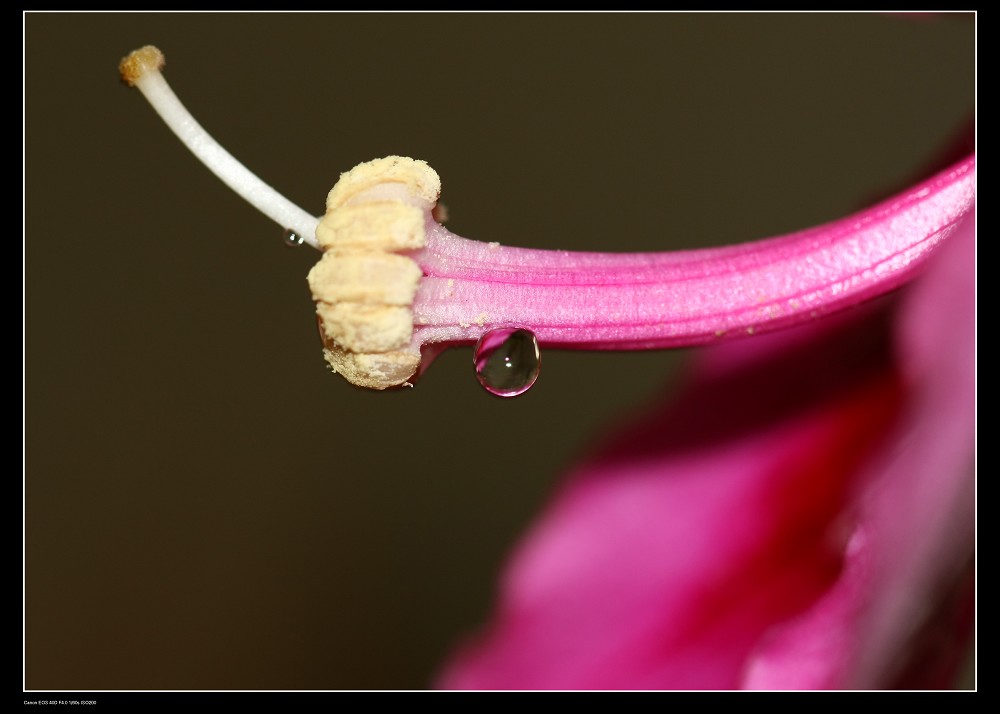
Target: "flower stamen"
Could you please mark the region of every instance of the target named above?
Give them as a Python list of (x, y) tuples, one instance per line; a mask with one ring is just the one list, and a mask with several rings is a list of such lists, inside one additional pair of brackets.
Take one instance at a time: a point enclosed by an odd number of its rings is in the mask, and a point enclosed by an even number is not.
[(163, 53), (151, 44), (134, 51), (120, 61), (119, 69), (122, 80), (138, 89), (171, 130), (213, 173), (238, 194), (278, 224), (302, 237), (305, 243), (317, 248), (315, 233), (318, 220), (283, 196), (259, 178), (221, 146), (194, 118), (177, 97), (161, 73), (165, 60)]
[(125, 58), (119, 66), (123, 80), (139, 89), (177, 136), (223, 181), (268, 216), (325, 255), (308, 274), (328, 363), (355, 385), (378, 389), (403, 385), (439, 351), (424, 349), (430, 345), (474, 344), (491, 329), (518, 328), (530, 329), (541, 345), (578, 349), (650, 349), (696, 345), (788, 327), (878, 296), (905, 283), (924, 260), (973, 209), (975, 201), (975, 154), (896, 197), (847, 218), (786, 236), (719, 248), (659, 253), (593, 253), (519, 248), (469, 240), (452, 234), (434, 218), (441, 180), (425, 162), (397, 156), (366, 162), (343, 174), (328, 196), (326, 216), (315, 219), (254, 175), (213, 140), (185, 109), (162, 76), (163, 54), (146, 46)]

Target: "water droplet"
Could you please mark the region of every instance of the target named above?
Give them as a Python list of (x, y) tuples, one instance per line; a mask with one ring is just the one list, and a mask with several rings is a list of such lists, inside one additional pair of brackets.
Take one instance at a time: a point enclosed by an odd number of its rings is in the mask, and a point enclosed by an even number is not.
[(474, 365), (478, 381), (489, 392), (497, 396), (510, 397), (519, 395), (530, 389), (537, 379), (540, 369), (540, 353), (537, 339), (532, 331), (521, 328), (497, 328), (487, 332), (479, 339), (474, 352)]
[(283, 239), (285, 244), (290, 247), (297, 247), (302, 245), (305, 240), (305, 236), (297, 233), (291, 229), (286, 229), (283, 233)]

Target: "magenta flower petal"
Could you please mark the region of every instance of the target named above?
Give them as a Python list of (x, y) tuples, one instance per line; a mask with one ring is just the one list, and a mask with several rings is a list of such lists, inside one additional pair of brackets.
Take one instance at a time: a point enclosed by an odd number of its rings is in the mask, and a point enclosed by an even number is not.
[(800, 620), (776, 631), (754, 662), (747, 684), (760, 687), (872, 687), (896, 684), (914, 687), (950, 686), (971, 634), (970, 618), (974, 508), (975, 351), (974, 218), (967, 219), (937, 260), (933, 271), (909, 293), (898, 320), (899, 362), (910, 389), (905, 417), (865, 475), (865, 488), (856, 501), (857, 523), (846, 555), (844, 574), (834, 588)]
[(903, 674), (896, 656), (919, 639), (969, 561), (971, 551), (973, 402), (971, 268), (962, 262), (973, 246), (972, 221), (966, 220), (961, 233), (936, 257), (926, 278), (872, 307), (788, 331), (707, 350), (698, 371), (679, 397), (623, 432), (566, 483), (547, 514), (522, 543), (504, 577), (492, 626), (458, 655), (442, 676), (441, 685), (454, 688), (685, 689), (759, 687), (876, 687), (899, 683)]

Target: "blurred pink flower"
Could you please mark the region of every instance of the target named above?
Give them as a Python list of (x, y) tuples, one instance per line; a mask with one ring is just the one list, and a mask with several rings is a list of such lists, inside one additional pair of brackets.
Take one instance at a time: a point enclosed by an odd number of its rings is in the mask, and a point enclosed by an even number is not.
[(975, 234), (973, 210), (913, 283), (868, 305), (808, 325), (702, 350), (684, 389), (622, 431), (567, 480), (538, 524), (529, 532), (503, 576), (495, 614), (486, 631), (465, 645), (443, 672), (439, 685), (467, 689), (671, 689), (948, 687), (953, 685), (974, 629)]
[[(785, 330), (705, 349), (684, 391), (619, 434), (569, 479), (544, 519), (529, 533), (505, 575), (493, 624), (446, 669), (441, 684), (461, 688), (859, 688), (949, 685), (973, 630), (975, 375), (975, 155), (884, 204), (824, 226), (744, 246), (651, 255), (529, 250), (470, 241), (447, 232), (432, 216), (440, 179), (425, 163), (394, 156), (357, 166), (331, 192), (326, 220), (314, 218), (262, 182), (209, 137), (177, 99), (159, 72), (164, 56), (150, 45), (128, 55), (119, 66), (125, 81), (138, 87), (185, 144), (229, 185), (302, 241), (328, 250), (310, 276), (315, 300), (337, 329), (323, 329), (327, 360), (340, 372), (355, 370), (355, 383), (378, 390), (404, 384), (444, 345), (474, 342), (492, 328), (527, 325), (545, 345), (575, 348), (630, 349), (703, 344), (761, 330)], [(347, 206), (371, 189), (362, 222)], [(907, 282), (921, 268), (924, 274), (891, 295), (857, 306)]]

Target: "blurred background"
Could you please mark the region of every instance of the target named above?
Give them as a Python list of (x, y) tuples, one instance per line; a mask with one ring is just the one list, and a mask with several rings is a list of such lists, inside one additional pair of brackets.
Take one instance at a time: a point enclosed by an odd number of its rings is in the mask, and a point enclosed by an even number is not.
[(151, 42), (167, 54), (167, 80), (204, 127), (253, 171), (317, 215), (339, 174), (362, 161), (394, 153), (426, 160), (441, 174), (451, 230), (467, 237), (522, 246), (615, 251), (672, 250), (738, 242), (784, 233), (840, 217), (906, 182), (972, 115), (975, 99), (975, 26), (971, 19), (870, 15), (318, 14), (30, 14), (25, 15), (24, 454), (25, 686), (30, 689), (402, 689), (429, 687), (448, 652), (487, 618), (500, 566), (561, 477), (615, 421), (682, 378), (683, 351), (624, 354), (543, 351), (543, 373), (532, 391), (511, 401), (490, 397), (475, 382), (469, 347), (444, 353), (413, 390), (385, 393), (359, 391), (325, 370), (305, 275), (320, 254), (283, 245), (282, 230), (230, 192), (184, 149), (137, 93), (119, 83), (116, 63), (130, 50)]

